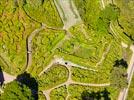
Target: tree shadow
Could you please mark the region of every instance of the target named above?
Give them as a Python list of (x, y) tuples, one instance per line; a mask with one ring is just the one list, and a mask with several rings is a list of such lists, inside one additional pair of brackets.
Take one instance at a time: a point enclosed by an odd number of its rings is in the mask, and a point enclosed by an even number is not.
[(87, 90), (82, 92), (81, 96), (82, 100), (103, 100), (101, 99), (106, 100), (111, 100), (109, 96), (110, 92), (108, 92), (106, 88), (102, 91), (94, 92), (95, 91), (89, 92)]
[(0, 68), (0, 86), (2, 87), (3, 84), (5, 80), (4, 79), (3, 71), (2, 70), (1, 65)]
[(20, 82), (22, 84), (24, 84), (30, 88), (32, 92), (32, 96), (34, 97), (34, 100), (38, 100), (38, 83), (35, 78), (30, 75), (29, 73), (25, 72), (23, 73), (19, 75), (18, 75), (16, 80)]
[(110, 95), (110, 91), (109, 93), (108, 90), (106, 88), (101, 92), (102, 94), (102, 98), (103, 96), (104, 100), (111, 100), (109, 96)]
[(123, 59), (119, 60), (116, 60), (114, 66), (115, 67), (122, 67), (127, 68), (128, 66), (127, 61), (126, 61)]

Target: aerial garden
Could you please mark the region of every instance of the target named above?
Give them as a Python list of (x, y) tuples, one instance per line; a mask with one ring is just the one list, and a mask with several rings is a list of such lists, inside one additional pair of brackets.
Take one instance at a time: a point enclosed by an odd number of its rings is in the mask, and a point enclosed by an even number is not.
[[(129, 48), (133, 41), (133, 36), (130, 34), (126, 34), (128, 27), (123, 28), (125, 31), (122, 30), (120, 25), (118, 25), (118, 21), (122, 20), (120, 6), (119, 7), (113, 4), (110, 4), (105, 7), (105, 9), (102, 9), (99, 0), (73, 0), (74, 3), (79, 13), (81, 18), (81, 22), (71, 27), (67, 30), (63, 29), (63, 24), (62, 20), (53, 0), (1, 0), (0, 3), (0, 66), (3, 71), (8, 73), (17, 77), (14, 81), (3, 86), (3, 90), (12, 95), (16, 98), (21, 98), (21, 94), (25, 100), (28, 100), (28, 95), (31, 100), (37, 99), (42, 100), (46, 99), (47, 100), (91, 100), (87, 98), (93, 98), (99, 100), (116, 100), (118, 96), (121, 89), (127, 86), (127, 81), (125, 76), (123, 76), (126, 72), (126, 68), (128, 67), (132, 52)], [(19, 90), (20, 95), (15, 95), (10, 89), (17, 86)], [(29, 46), (28, 39), (32, 34), (36, 34), (32, 37), (31, 46), (31, 51), (28, 51)], [(0, 99), (4, 100), (8, 94), (2, 93)], [(22, 79), (28, 78), (30, 79), (29, 83)], [(30, 89), (35, 91), (34, 95), (30, 91)], [(111, 30), (111, 25), (115, 26), (115, 28)], [(122, 42), (128, 46), (122, 46)], [(10, 97), (6, 100), (13, 100)], [(36, 32), (40, 27), (42, 29)], [(23, 96), (23, 91), (26, 92)], [(37, 94), (39, 96), (32, 96)], [(117, 77), (114, 77), (116, 73)]]

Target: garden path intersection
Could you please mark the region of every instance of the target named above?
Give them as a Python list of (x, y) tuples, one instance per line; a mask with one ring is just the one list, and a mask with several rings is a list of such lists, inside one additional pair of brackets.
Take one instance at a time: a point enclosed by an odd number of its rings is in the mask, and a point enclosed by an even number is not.
[[(51, 100), (52, 97), (61, 95), (64, 100), (71, 100), (72, 98), (76, 99), (80, 98), (85, 90), (89, 90), (88, 93), (93, 92), (100, 92), (106, 88), (110, 94), (110, 98), (115, 99), (114, 95), (118, 96), (118, 100), (124, 100), (126, 99), (134, 71), (134, 45), (131, 45), (130, 40), (120, 35), (120, 33), (115, 25), (114, 20), (106, 17), (115, 17), (118, 11), (109, 15), (109, 10), (114, 9), (114, 5), (109, 5), (115, 1), (111, 0), (98, 0), (98, 2), (94, 2), (95, 7), (93, 7), (91, 1), (81, 0), (82, 1), (72, 0), (51, 0), (48, 2), (42, 0), (42, 8), (38, 6), (35, 10), (39, 11), (40, 13), (44, 12), (48, 10), (50, 15), (55, 17), (50, 20), (45, 12), (46, 16), (42, 15), (44, 19), (37, 19), (42, 17), (38, 16), (30, 15), (32, 7), (28, 6), (32, 1), (29, 0), (27, 4), (23, 7), (24, 11), (28, 17), (29, 22), (32, 23), (33, 29), (27, 32), (27, 34), (24, 39), (23, 47), (22, 46), (24, 52), (23, 55), (23, 61), (17, 62), (17, 64), (13, 63), (10, 63), (14, 60), (7, 60), (5, 55), (0, 52), (0, 63), (6, 66), (4, 70), (0, 72), (4, 78), (4, 82), (5, 86), (15, 80), (15, 82), (20, 74), (26, 72), (36, 79), (38, 86), (38, 92), (46, 98), (45, 100)], [(120, 60), (122, 58), (128, 62), (127, 75), (126, 79), (128, 82), (128, 87), (120, 91), (116, 87), (112, 86), (112, 80), (115, 75), (111, 78), (112, 69), (115, 69), (116, 60)], [(20, 67), (11, 67), (13, 64), (16, 65), (22, 63), (23, 68)], [(4, 94), (4, 88), (0, 88), (0, 92)], [(44, 21), (47, 17), (50, 22), (50, 24)], [(76, 89), (75, 91), (76, 86), (79, 93), (76, 93), (78, 96), (75, 95)], [(17, 36), (12, 40), (19, 39)], [(87, 12), (89, 8), (91, 12)], [(57, 21), (54, 24), (53, 20)], [(56, 11), (54, 13), (53, 7)], [(79, 8), (80, 5), (83, 8)], [(27, 28), (23, 29), (27, 31)], [(0, 34), (0, 40), (1, 38), (1, 32)], [(60, 90), (61, 94), (58, 94)], [(14, 0), (17, 2), (19, 0)], [(6, 50), (5, 48), (1, 50)], [(37, 3), (41, 4), (41, 2)], [(13, 68), (15, 69), (13, 72)], [(9, 72), (10, 74), (6, 73)]]

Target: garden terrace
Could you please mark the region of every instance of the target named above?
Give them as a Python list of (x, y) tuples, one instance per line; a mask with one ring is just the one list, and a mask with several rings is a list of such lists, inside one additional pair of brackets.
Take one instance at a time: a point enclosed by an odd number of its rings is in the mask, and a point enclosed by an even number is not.
[[(110, 98), (113, 100), (117, 99), (120, 89), (111, 85), (112, 81), (111, 75), (112, 76), (115, 81), (117, 79), (110, 74), (113, 69), (119, 67), (121, 63), (119, 62), (124, 60), (125, 64), (120, 66), (127, 68), (129, 63), (133, 56), (131, 58), (132, 52), (130, 49), (132, 42), (132, 36), (123, 33), (128, 30), (128, 27), (123, 29), (121, 27), (119, 24), (121, 23), (120, 10), (117, 6), (108, 2), (101, 0), (70, 0), (63, 2), (60, 0), (6, 0), (1, 0), (0, 3), (0, 66), (2, 70), (11, 74), (15, 75), (22, 74), (25, 70), (33, 76), (37, 80), (39, 87), (39, 98), (48, 100), (57, 100), (61, 99), (66, 100), (81, 100), (93, 93), (94, 96), (99, 95), (101, 99), (105, 99), (104, 93), (107, 93), (107, 100)], [(126, 73), (126, 68), (120, 73)], [(80, 23), (76, 23), (78, 18), (80, 19)], [(65, 28), (66, 24), (68, 26)], [(71, 16), (68, 14), (71, 13)]]
[(30, 1), (32, 0), (26, 0), (26, 2), (25, 2), (23, 7), (24, 9), (24, 10), (29, 17), (34, 20), (40, 23), (44, 23), (48, 25), (49, 26), (58, 27), (62, 28), (60, 27), (64, 27), (63, 26), (62, 20), (61, 20), (56, 8), (54, 3), (53, 0), (44, 0), (44, 2), (41, 2), (41, 0), (36, 0)]
[[(0, 11), (1, 9), (0, 16), (0, 50), (0, 55), (1, 55), (3, 59), (5, 59), (9, 66), (9, 69), (5, 69), (5, 71), (6, 71), (12, 74), (17, 74), (21, 72), (26, 65), (26, 39), (28, 35), (29, 34), (36, 28), (40, 27), (40, 24), (37, 23), (30, 19), (23, 10), (21, 3), (17, 6), (13, 5), (14, 4), (13, 0), (7, 1), (2, 0), (1, 2), (0, 0), (0, 7), (1, 5)], [(8, 70), (9, 70), (11, 71), (9, 72)]]
[(45, 65), (46, 67), (53, 58), (54, 54), (54, 53), (58, 47), (62, 46), (62, 42), (59, 41), (63, 40), (64, 42), (65, 35), (65, 31), (61, 30), (59, 30), (47, 29), (47, 28), (43, 30), (38, 33), (33, 40), (32, 45), (33, 43), (32, 47), (33, 51), (32, 49), (32, 66), (30, 66), (29, 71), (35, 73), (36, 73), (36, 75), (40, 73), (40, 71), (42, 71)]
[(132, 0), (128, 0), (126, 1), (122, 0), (118, 1), (120, 0), (115, 0), (114, 2), (120, 9), (120, 15), (118, 19), (118, 27), (120, 27), (123, 32), (124, 32), (126, 36), (129, 36), (131, 40), (134, 40), (134, 34), (133, 36), (134, 32), (133, 31), (134, 27), (133, 18), (134, 12), (133, 11), (134, 9), (133, 4), (134, 6), (134, 1)]

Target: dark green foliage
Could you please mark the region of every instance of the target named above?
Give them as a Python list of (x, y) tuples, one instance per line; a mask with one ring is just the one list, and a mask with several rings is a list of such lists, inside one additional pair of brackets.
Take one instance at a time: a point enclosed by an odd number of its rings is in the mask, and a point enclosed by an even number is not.
[(110, 22), (113, 21), (117, 20), (118, 16), (119, 16), (120, 10), (119, 8), (112, 4), (111, 4), (107, 6), (106, 6), (104, 10), (100, 10), (100, 5), (98, 0), (95, 1), (91, 0), (74, 0), (75, 3), (77, 7), (81, 17), (89, 29), (95, 30), (97, 32), (95, 33), (103, 34), (103, 35), (107, 33), (108, 33), (109, 27)]
[(34, 98), (33, 98), (31, 90), (25, 85), (20, 83), (16, 81), (14, 81), (6, 85), (5, 90), (4, 88), (4, 93), (1, 94), (0, 99), (1, 100), (34, 100)]
[(22, 84), (26, 85), (30, 90), (31, 88), (32, 94), (32, 95), (34, 98), (36, 100), (38, 99), (38, 93), (37, 95), (38, 91), (38, 83), (35, 78), (32, 77), (29, 73), (25, 72), (23, 73), (22, 74), (17, 76), (17, 81), (18, 81)]
[(118, 67), (127, 68), (128, 66), (127, 62), (123, 59), (119, 60), (116, 60), (114, 66), (114, 67)]
[(95, 91), (90, 92), (86, 91), (83, 91), (82, 95), (81, 93), (82, 100), (111, 100), (111, 98), (109, 96), (110, 92), (107, 92), (109, 91), (105, 88), (103, 91), (93, 92)]
[[(108, 100), (113, 99), (111, 100), (116, 100), (119, 92), (118, 90), (110, 86), (106, 87), (93, 87), (78, 85), (70, 85), (69, 88), (70, 98), (68, 99), (73, 100), (83, 100), (81, 99), (86, 100)], [(97, 98), (93, 99), (84, 99), (84, 97), (89, 97), (92, 93), (97, 94), (95, 96), (97, 97), (99, 94), (101, 97), (101, 99), (95, 99)]]
[(100, 12), (99, 19), (98, 17), (96, 24), (97, 22), (97, 28), (96, 26), (97, 30), (98, 31), (101, 33), (108, 33), (110, 22), (113, 21), (117, 20), (118, 17), (120, 12), (120, 9), (118, 8), (114, 5), (110, 4), (111, 5), (106, 6), (106, 8)]

